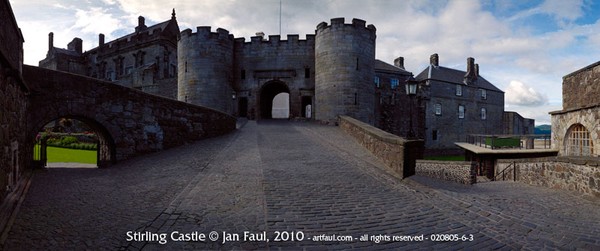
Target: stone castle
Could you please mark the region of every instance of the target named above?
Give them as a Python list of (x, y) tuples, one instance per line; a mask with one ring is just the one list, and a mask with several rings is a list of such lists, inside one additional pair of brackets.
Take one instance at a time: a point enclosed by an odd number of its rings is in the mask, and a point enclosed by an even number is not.
[[(440, 66), (438, 54), (432, 55), (431, 64), (414, 79), (413, 74), (404, 68), (404, 58), (398, 56), (393, 65), (375, 59), (376, 27), (359, 19), (354, 19), (348, 24), (344, 18), (333, 18), (330, 23), (322, 22), (316, 26), (315, 34), (308, 34), (302, 41), (298, 35), (288, 35), (284, 41), (280, 35), (266, 36), (260, 32), (248, 41), (244, 38), (237, 38), (221, 27), (212, 32), (211, 27), (201, 26), (194, 31), (187, 29), (179, 33), (174, 9), (170, 20), (148, 27), (140, 16), (135, 32), (108, 43), (104, 43), (104, 35), (99, 34), (99, 46), (85, 52), (81, 52), (81, 39), (75, 38), (66, 49), (54, 48), (50, 33), (48, 56), (39, 63), (41, 67), (71, 72), (112, 81), (118, 84), (181, 101), (211, 108), (236, 116), (258, 119), (272, 118), (273, 99), (279, 93), (289, 94), (289, 118), (308, 118), (331, 124), (337, 123), (339, 115), (348, 115), (397, 135), (425, 139), (427, 149), (443, 152), (448, 149), (457, 149), (453, 142), (464, 140), (466, 134), (505, 134), (501, 126), (504, 122), (504, 93), (482, 77), (472, 57), (467, 60), (467, 72)], [(510, 120), (510, 132), (533, 133), (533, 121), (514, 115), (519, 121)], [(405, 88), (408, 80), (418, 82), (418, 92), (413, 96), (406, 95)], [(520, 129), (513, 128), (513, 124), (519, 125)]]

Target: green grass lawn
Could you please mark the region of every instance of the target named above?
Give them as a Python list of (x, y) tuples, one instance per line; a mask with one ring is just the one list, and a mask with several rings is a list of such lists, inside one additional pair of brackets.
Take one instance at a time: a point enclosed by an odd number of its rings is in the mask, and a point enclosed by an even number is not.
[(434, 160), (451, 161), (465, 161), (465, 156), (461, 155), (457, 156), (433, 156), (425, 157), (426, 160)]
[(47, 152), (48, 162), (72, 162), (76, 163), (97, 164), (97, 151), (93, 150), (80, 150), (64, 148), (55, 147), (47, 146)]

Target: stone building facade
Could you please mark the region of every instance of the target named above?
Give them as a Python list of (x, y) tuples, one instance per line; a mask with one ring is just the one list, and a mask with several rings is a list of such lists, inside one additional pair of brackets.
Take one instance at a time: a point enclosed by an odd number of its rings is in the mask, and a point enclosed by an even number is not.
[[(8, 0), (4, 0), (0, 2), (0, 15), (3, 21), (0, 25), (0, 137), (0, 202), (4, 200), (16, 191), (20, 187), (24, 186), (21, 181), (21, 177), (26, 169), (27, 151), (25, 147), (26, 143), (26, 136), (22, 131), (27, 125), (26, 119), (27, 115), (26, 111), (28, 106), (27, 97), (29, 93), (29, 88), (24, 82), (22, 76), (23, 50), (23, 37), (14, 17), (10, 4)], [(0, 225), (4, 224), (4, 219), (0, 219)]]
[[(226, 30), (220, 28), (215, 32), (211, 32), (210, 27), (198, 27), (195, 33), (188, 29), (182, 32), (178, 45), (179, 69), (178, 100), (210, 107), (223, 111), (252, 118), (272, 118), (271, 110), (273, 99), (278, 93), (289, 93), (290, 117), (309, 117), (335, 124), (338, 115), (343, 114), (352, 116), (371, 124), (375, 122), (374, 88), (372, 82), (375, 72), (375, 27), (359, 19), (353, 19), (351, 24), (346, 24), (344, 18), (334, 18), (329, 26), (325, 21), (317, 26), (316, 35), (307, 35), (305, 40), (300, 40), (298, 35), (288, 35), (286, 40), (281, 40), (280, 35), (268, 36), (268, 40), (262, 35), (253, 36), (248, 43), (244, 38), (235, 38)], [(313, 114), (306, 116), (306, 110), (310, 105)]]
[(337, 123), (339, 115), (347, 115), (400, 136), (425, 139), (426, 148), (443, 153), (447, 150), (456, 151), (455, 142), (464, 141), (467, 134), (503, 134), (497, 130), (503, 123), (504, 93), (480, 76), (473, 59), (469, 59), (467, 72), (440, 66), (437, 54), (432, 58), (431, 65), (417, 76), (416, 80), (420, 82), (417, 95), (408, 96), (404, 87), (414, 74), (405, 70), (402, 57), (397, 58), (393, 65), (377, 60), (375, 56), (376, 28), (359, 19), (346, 23), (344, 18), (335, 18), (317, 25), (315, 33), (306, 35), (306, 39), (299, 39), (299, 35), (288, 35), (284, 41), (280, 35), (266, 36), (259, 32), (248, 41), (244, 38), (236, 38), (222, 27), (211, 32), (211, 27), (201, 26), (194, 31), (187, 29), (179, 33), (174, 11), (171, 20), (147, 28), (141, 16), (134, 33), (105, 44), (101, 33), (98, 47), (86, 52), (81, 52), (81, 40), (76, 38), (64, 49), (54, 48), (51, 34), (48, 56), (39, 64), (46, 67), (114, 81), (122, 85), (186, 102), (211, 108), (234, 115), (254, 119), (272, 118), (273, 99), (279, 93), (289, 94), (289, 118), (309, 118), (332, 124)]
[(439, 65), (439, 57), (436, 53), (430, 56), (430, 65), (415, 77), (425, 91), (425, 147), (428, 153), (433, 155), (442, 154), (459, 154), (463, 152), (453, 143), (458, 142), (466, 142), (467, 134), (502, 134), (504, 106), (504, 92), (499, 89), (479, 75), (479, 67), (473, 58), (467, 58), (467, 72), (444, 67)]
[(45, 59), (39, 62), (39, 67), (69, 72), (115, 82), (120, 85), (141, 90), (145, 92), (174, 99), (177, 94), (177, 41), (179, 37), (179, 27), (173, 10), (171, 19), (148, 27), (145, 23), (145, 18), (140, 15), (135, 32), (110, 42), (105, 42), (105, 34), (99, 34), (98, 47), (82, 52), (82, 45), (83, 41), (79, 38), (74, 38), (65, 49), (54, 47), (53, 38), (53, 33), (49, 33), (49, 49)]
[(515, 112), (509, 111), (505, 111), (503, 115), (503, 134), (510, 135), (519, 135), (534, 134), (534, 129), (535, 127), (533, 119), (524, 118), (519, 114)]
[(377, 119), (375, 126), (393, 134), (407, 138), (414, 138), (423, 139), (425, 130), (425, 117), (424, 109), (425, 105), (423, 97), (423, 90), (419, 89), (416, 95), (412, 96), (408, 96), (405, 86), (407, 81), (412, 80), (413, 74), (405, 70), (404, 63), (404, 58), (399, 57), (394, 60), (393, 66), (379, 60), (375, 60), (375, 75), (374, 79), (375, 91), (375, 112)]
[(577, 156), (598, 157), (600, 152), (600, 88), (600, 61), (590, 65), (563, 77), (563, 109), (559, 111), (551, 112), (552, 118), (552, 144), (553, 148), (558, 149), (561, 156)]

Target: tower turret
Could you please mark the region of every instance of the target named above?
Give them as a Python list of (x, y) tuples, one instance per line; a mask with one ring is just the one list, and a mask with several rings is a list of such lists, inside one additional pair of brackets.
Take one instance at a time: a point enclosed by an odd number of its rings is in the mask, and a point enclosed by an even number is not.
[(331, 123), (336, 123), (338, 115), (347, 115), (370, 124), (374, 124), (374, 117), (375, 99), (373, 83), (374, 73), (376, 29), (372, 24), (367, 26), (365, 21), (358, 19), (353, 19), (351, 24), (345, 24), (344, 18), (333, 18), (330, 25), (324, 22), (317, 25), (315, 47), (315, 119)]
[(197, 27), (197, 32), (193, 33), (189, 28), (181, 32), (181, 37), (178, 42), (178, 100), (219, 110), (228, 113), (233, 113), (233, 103), (231, 99), (233, 90), (232, 86), (233, 64), (234, 38), (227, 30), (219, 28), (216, 32), (211, 32), (211, 27)]

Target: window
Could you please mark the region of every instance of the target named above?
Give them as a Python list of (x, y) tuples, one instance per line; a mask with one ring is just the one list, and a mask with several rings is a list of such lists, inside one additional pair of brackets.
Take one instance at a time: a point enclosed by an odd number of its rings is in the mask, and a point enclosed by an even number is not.
[(434, 109), (435, 115), (441, 115), (442, 113), (442, 109), (441, 104), (437, 103), (434, 105)]
[(566, 140), (566, 154), (572, 156), (593, 156), (593, 142), (590, 136), (589, 132), (583, 125), (579, 124), (575, 124), (568, 130)]
[(462, 96), (462, 85), (456, 85), (456, 96)]
[(486, 108), (481, 108), (481, 120), (486, 120), (487, 115)]
[(241, 71), (241, 78), (243, 81), (246, 77), (246, 72), (243, 68)]
[(116, 80), (115, 79), (115, 75), (114, 71), (107, 71), (106, 76), (107, 80), (112, 81)]
[(432, 130), (432, 140), (438, 140), (438, 130)]
[(380, 88), (380, 81), (379, 77), (375, 76), (374, 78), (374, 82), (377, 88)]
[(487, 100), (487, 93), (485, 89), (480, 89), (481, 95), (481, 99), (485, 100), (486, 98)]
[(463, 105), (459, 105), (458, 108), (458, 117), (459, 119), (463, 119), (465, 116), (465, 107)]
[(399, 80), (394, 78), (393, 77), (390, 81), (391, 85), (391, 89), (395, 89), (397, 88), (399, 84)]
[(131, 74), (133, 69), (133, 66), (129, 66), (125, 67), (125, 74)]
[(306, 67), (308, 68), (305, 68), (305, 78), (310, 78), (310, 68)]
[(356, 93), (354, 93), (354, 105), (358, 105), (358, 94)]
[(171, 77), (175, 77), (177, 74), (177, 66), (175, 64), (171, 64), (170, 71), (170, 72), (169, 76)]

